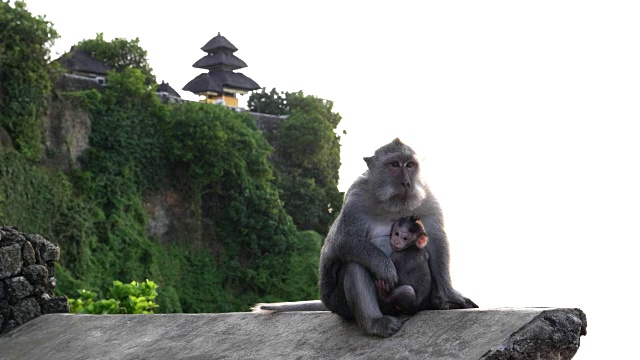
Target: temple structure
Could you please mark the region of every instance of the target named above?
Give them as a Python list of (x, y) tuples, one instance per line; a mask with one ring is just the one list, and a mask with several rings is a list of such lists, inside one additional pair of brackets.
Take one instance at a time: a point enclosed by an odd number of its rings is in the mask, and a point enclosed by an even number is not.
[(260, 86), (254, 81), (243, 74), (234, 72), (235, 70), (247, 67), (247, 64), (233, 54), (238, 49), (223, 36), (219, 34), (213, 38), (200, 49), (207, 53), (207, 54), (193, 64), (193, 67), (209, 70), (208, 73), (202, 73), (185, 85), (182, 90), (189, 91), (204, 97), (201, 101), (209, 103), (221, 103), (227, 106), (238, 107), (238, 101), (236, 94), (245, 94), (250, 91), (260, 89)]
[(182, 103), (183, 101), (180, 96), (169, 84), (162, 81), (163, 82), (157, 85), (156, 93), (159, 97), (162, 102), (165, 103), (169, 102)]
[(89, 80), (93, 81), (99, 84), (104, 84), (106, 77), (108, 68), (101, 62), (95, 59), (86, 53), (78, 50), (72, 45), (70, 51), (54, 61), (59, 63), (66, 71), (65, 76), (70, 77)]

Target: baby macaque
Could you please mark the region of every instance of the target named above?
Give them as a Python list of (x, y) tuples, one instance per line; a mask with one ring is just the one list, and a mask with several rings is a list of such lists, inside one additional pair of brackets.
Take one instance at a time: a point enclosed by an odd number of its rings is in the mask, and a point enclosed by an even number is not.
[(393, 225), (390, 240), (390, 244), (393, 251), (390, 257), (396, 268), (398, 279), (398, 286), (391, 290), (383, 280), (377, 280), (376, 283), (380, 296), (384, 302), (392, 306), (400, 312), (411, 315), (416, 313), (429, 294), (431, 286), (431, 275), (428, 261), (429, 257), (425, 248), (428, 238), (422, 221), (416, 216), (399, 218)]

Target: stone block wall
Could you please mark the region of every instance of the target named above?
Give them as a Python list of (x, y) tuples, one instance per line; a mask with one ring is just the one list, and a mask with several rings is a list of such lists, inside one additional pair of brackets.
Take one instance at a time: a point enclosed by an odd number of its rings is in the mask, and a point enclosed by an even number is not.
[(69, 307), (67, 297), (54, 297), (53, 292), (56, 285), (54, 263), (59, 260), (60, 252), (59, 247), (40, 236), (21, 233), (17, 229), (3, 226), (0, 230), (0, 332), (8, 331), (27, 321), (43, 314), (52, 313), (69, 313)]

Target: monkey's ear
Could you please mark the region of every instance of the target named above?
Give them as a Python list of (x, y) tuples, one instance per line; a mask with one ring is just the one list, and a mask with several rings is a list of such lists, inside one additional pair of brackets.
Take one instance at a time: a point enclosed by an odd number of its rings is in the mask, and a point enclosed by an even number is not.
[(416, 243), (416, 246), (419, 248), (424, 248), (426, 245), (428, 241), (428, 239), (427, 235), (423, 234), (421, 234)]
[(368, 168), (372, 168), (373, 164), (374, 164), (374, 160), (373, 157), (365, 157), (363, 158), (366, 163), (368, 167)]

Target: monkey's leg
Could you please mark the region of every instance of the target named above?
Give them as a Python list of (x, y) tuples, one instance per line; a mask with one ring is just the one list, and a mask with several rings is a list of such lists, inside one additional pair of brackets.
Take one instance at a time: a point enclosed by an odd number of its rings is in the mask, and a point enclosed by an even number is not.
[(356, 321), (362, 330), (368, 334), (384, 337), (389, 337), (398, 331), (402, 325), (401, 321), (395, 317), (383, 315), (380, 309), (377, 298), (377, 290), (374, 281), (369, 273), (363, 266), (354, 263), (350, 263), (345, 266), (344, 279), (344, 292), (349, 306), (355, 315)]

